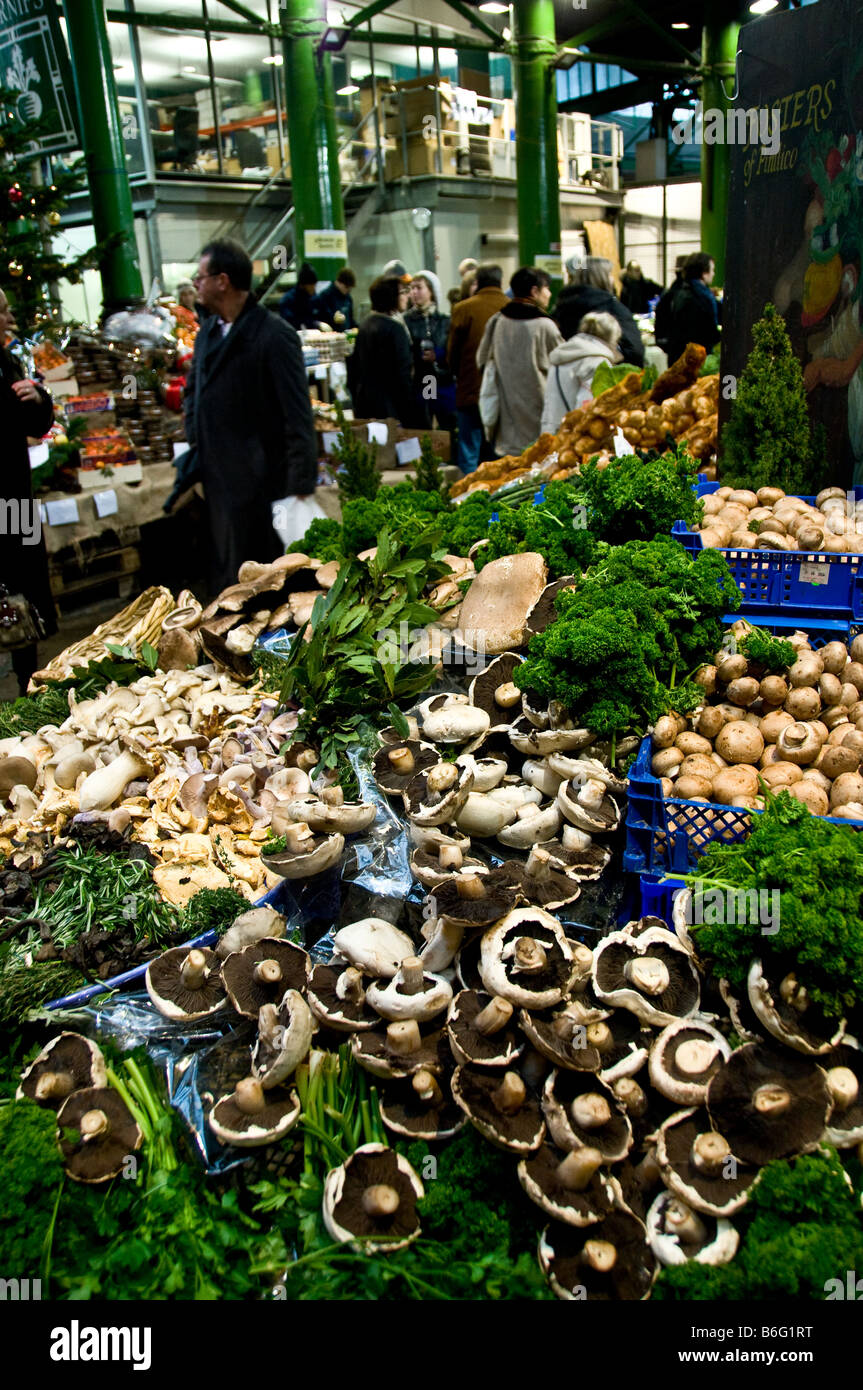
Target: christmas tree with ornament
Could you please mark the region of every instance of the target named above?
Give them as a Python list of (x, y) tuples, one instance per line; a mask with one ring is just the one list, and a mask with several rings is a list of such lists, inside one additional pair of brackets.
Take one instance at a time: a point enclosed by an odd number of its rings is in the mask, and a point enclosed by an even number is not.
[(81, 170), (83, 160), (62, 169), (55, 158), (52, 166), (38, 152), (39, 121), (22, 120), (16, 105), (21, 93), (0, 87), (0, 286), (13, 305), (20, 332), (27, 337), (59, 318), (59, 312), (50, 297), (49, 287), (62, 279), (77, 283), (85, 269), (97, 267), (106, 250), (106, 243), (96, 245), (80, 256), (66, 259), (52, 248), (61, 222), (61, 212), (70, 194), (86, 186)]

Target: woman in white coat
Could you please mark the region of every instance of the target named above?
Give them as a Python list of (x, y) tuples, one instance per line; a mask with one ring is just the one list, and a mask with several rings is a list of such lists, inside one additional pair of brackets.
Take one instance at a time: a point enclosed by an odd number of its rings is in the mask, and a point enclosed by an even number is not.
[(622, 361), (617, 345), (621, 336), (621, 325), (611, 314), (598, 312), (585, 315), (579, 324), (578, 333), (552, 350), (550, 357), (541, 428), (542, 433), (556, 434), (565, 415), (592, 400), (592, 380), (598, 366), (603, 362), (613, 364)]

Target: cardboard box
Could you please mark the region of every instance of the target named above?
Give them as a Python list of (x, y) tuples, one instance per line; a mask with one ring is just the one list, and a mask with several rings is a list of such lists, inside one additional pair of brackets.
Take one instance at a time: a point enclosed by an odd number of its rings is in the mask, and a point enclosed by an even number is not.
[(76, 469), (78, 482), (83, 491), (91, 491), (104, 488), (108, 488), (121, 483), (127, 484), (141, 481), (143, 477), (143, 470), (140, 461), (107, 468)]
[[(394, 91), (383, 99), (383, 108), (385, 115), (384, 127), (386, 135), (401, 135), (401, 115), (403, 111), (406, 133), (425, 134), (423, 122), (429, 118), (436, 118), (438, 108), (434, 83), (428, 76), (396, 84)], [(440, 117), (442, 127), (449, 127), (451, 104), (448, 83), (440, 82), (439, 87)]]
[[(401, 141), (397, 141), (395, 148), (387, 152), (385, 167), (386, 179), (399, 178), (404, 175), (413, 176), (436, 173), (437, 141), (414, 137), (407, 140), (407, 168), (405, 168), (403, 149)], [(447, 176), (455, 176), (458, 171), (455, 151), (442, 142), (441, 149), (441, 174)]]

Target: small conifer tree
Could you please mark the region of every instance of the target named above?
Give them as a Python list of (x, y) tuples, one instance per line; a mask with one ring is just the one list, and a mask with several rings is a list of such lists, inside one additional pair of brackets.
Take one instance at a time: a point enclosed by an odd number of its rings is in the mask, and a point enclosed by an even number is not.
[(435, 454), (430, 435), (424, 435), (421, 439), (421, 456), (416, 465), (416, 476), (415, 485), (418, 491), (441, 492), (445, 498), (448, 494), (448, 487), (445, 483), (440, 467), (441, 459)]
[(794, 354), (782, 316), (772, 304), (767, 304), (761, 319), (753, 326), (753, 347), (737, 385), (736, 395), (720, 441), (720, 474), (723, 484), (755, 490), (765, 486), (777, 486), (793, 496), (818, 493), (829, 468), (823, 454), (823, 431), (813, 439), (800, 363)]
[(337, 482), (341, 502), (360, 497), (374, 500), (380, 486), (380, 476), (377, 466), (377, 445), (364, 443), (354, 433), (344, 415), (341, 403), (336, 402), (336, 412), (340, 433), (331, 454), (338, 468)]

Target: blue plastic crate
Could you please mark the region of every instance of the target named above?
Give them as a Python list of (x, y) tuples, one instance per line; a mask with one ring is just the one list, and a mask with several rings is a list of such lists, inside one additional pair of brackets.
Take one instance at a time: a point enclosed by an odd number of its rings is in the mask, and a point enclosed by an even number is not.
[(672, 927), (672, 911), (675, 894), (686, 886), (682, 879), (653, 874), (639, 875), (638, 883), (638, 907), (639, 917), (656, 916)]
[[(746, 839), (751, 831), (751, 818), (760, 812), (672, 797), (662, 798), (659, 779), (651, 772), (652, 746), (648, 735), (643, 741), (629, 774), (626, 840), (623, 862), (624, 870), (640, 874), (685, 874), (690, 872), (698, 858), (715, 841), (731, 845)], [(825, 817), (830, 823), (863, 831), (863, 822)], [(708, 824), (701, 824), (708, 813), (712, 813)]]

